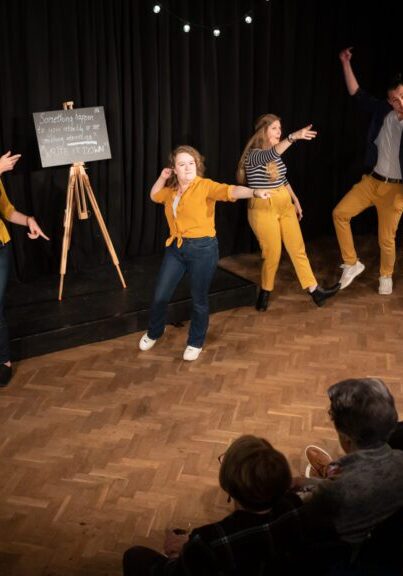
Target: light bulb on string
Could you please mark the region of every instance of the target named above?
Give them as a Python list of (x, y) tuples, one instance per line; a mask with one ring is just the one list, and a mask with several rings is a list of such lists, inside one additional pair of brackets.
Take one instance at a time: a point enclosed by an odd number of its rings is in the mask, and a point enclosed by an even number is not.
[[(210, 32), (216, 38), (221, 37), (221, 29), (217, 27), (213, 28), (209, 26), (205, 26), (187, 21), (178, 14), (176, 14), (164, 5), (162, 1), (151, 5), (153, 11), (157, 16), (163, 9), (166, 15), (173, 17), (178, 21), (184, 33), (188, 33), (194, 28), (200, 28)], [(249, 25), (253, 23), (253, 18), (254, 14), (252, 9), (245, 14), (239, 15), (238, 19), (238, 23), (243, 21)], [(228, 23), (224, 23), (222, 24), (224, 28), (234, 25), (237, 22), (232, 22)], [(266, 0), (267, 3), (271, 0)]]

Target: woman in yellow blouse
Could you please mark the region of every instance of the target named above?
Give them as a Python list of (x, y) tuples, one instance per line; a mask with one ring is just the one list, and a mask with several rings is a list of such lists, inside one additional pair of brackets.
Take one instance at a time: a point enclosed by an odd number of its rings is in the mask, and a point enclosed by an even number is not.
[(256, 191), (249, 188), (218, 183), (204, 177), (204, 160), (198, 151), (190, 146), (181, 145), (170, 154), (170, 167), (164, 168), (151, 190), (150, 197), (155, 202), (164, 204), (170, 235), (166, 243), (166, 250), (158, 278), (150, 315), (148, 330), (142, 337), (139, 344), (140, 349), (144, 351), (151, 349), (164, 332), (168, 305), (175, 289), (185, 273), (189, 273), (192, 301), (192, 312), (187, 345), (183, 356), (183, 360), (192, 361), (198, 358), (203, 346), (209, 322), (208, 291), (218, 263), (218, 246), (214, 221), (216, 201), (234, 201), (238, 199), (256, 197), (267, 198), (268, 194), (266, 190)]
[[(4, 305), (5, 293), (9, 272), (11, 257), (11, 249), (10, 236), (4, 222), (4, 219), (12, 223), (29, 227), (28, 238), (35, 239), (40, 236), (48, 240), (50, 239), (44, 234), (33, 216), (28, 216), (16, 210), (7, 197), (3, 184), (0, 179), (0, 387), (6, 386), (10, 380), (12, 375), (8, 330), (4, 315)], [(13, 170), (14, 166), (21, 156), (20, 154), (11, 155), (10, 151), (0, 157), (0, 177), (4, 172)]]

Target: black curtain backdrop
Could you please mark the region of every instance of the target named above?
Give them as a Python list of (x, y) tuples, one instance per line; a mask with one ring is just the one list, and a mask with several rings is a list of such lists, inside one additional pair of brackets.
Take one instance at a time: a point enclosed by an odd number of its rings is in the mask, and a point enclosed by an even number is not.
[[(198, 148), (206, 157), (207, 175), (219, 181), (234, 182), (239, 154), (252, 131), (254, 119), (262, 113), (273, 112), (282, 117), (285, 134), (312, 122), (319, 132), (316, 142), (295, 144), (286, 154), (289, 178), (304, 208), (303, 231), (306, 239), (332, 234), (331, 209), (361, 173), (365, 137), (366, 119), (358, 115), (345, 89), (338, 53), (344, 46), (354, 46), (354, 67), (361, 85), (382, 98), (389, 74), (402, 68), (402, 3), (389, 0), (377, 4), (370, 12), (368, 0), (163, 0), (161, 13), (155, 16), (150, 0), (0, 0), (1, 16), (0, 51), (1, 58), (0, 153), (10, 150), (23, 156), (13, 173), (2, 176), (10, 197), (17, 209), (36, 216), (52, 242), (28, 242), (24, 228), (12, 226), (17, 275), (24, 280), (59, 268), (68, 167), (41, 168), (32, 116), (33, 112), (61, 109), (64, 101), (73, 99), (75, 108), (102, 105), (105, 109), (113, 160), (87, 163), (89, 176), (117, 252), (121, 258), (154, 254), (162, 250), (167, 232), (162, 208), (151, 203), (147, 192), (165, 164), (170, 149), (186, 142)], [(217, 207), (217, 228), (222, 256), (257, 248), (246, 219), (246, 202)], [(75, 222), (69, 267), (80, 269), (105, 262), (109, 257), (94, 217), (88, 221)], [(357, 224), (358, 232), (374, 229), (373, 216), (361, 216)], [(176, 16), (199, 25), (185, 35)], [(254, 21), (248, 27), (241, 16), (252, 9)], [(223, 29), (220, 38), (214, 38), (210, 30), (215, 24)]]

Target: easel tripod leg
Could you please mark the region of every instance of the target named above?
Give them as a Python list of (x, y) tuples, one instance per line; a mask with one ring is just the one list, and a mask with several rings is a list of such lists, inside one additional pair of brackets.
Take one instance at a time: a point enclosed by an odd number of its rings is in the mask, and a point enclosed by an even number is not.
[(70, 247), (73, 222), (74, 196), (74, 192), (76, 181), (76, 174), (73, 167), (70, 170), (70, 172), (67, 193), (67, 197), (64, 220), (64, 231), (62, 249), (60, 268), (60, 273), (59, 292), (58, 299), (62, 300), (64, 281), (64, 277), (66, 273), (68, 252)]
[(88, 177), (85, 173), (83, 175), (84, 185), (95, 215), (97, 219), (99, 225), (112, 260), (116, 268), (121, 282), (123, 287), (126, 288), (126, 284), (120, 268), (119, 261), (106, 226), (90, 184)]

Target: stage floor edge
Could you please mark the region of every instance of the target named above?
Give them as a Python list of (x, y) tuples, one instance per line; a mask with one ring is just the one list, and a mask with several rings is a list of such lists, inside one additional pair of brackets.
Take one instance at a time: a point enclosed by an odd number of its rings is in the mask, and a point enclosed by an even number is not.
[[(55, 273), (27, 283), (11, 280), (7, 291), (6, 314), (10, 332), (12, 360), (19, 360), (85, 344), (109, 339), (146, 329), (150, 306), (161, 256), (137, 258), (123, 263), (121, 267), (127, 286), (126, 290), (122, 287), (116, 270), (112, 263), (79, 272), (67, 272), (64, 282), (63, 300), (58, 302), (59, 276)], [(210, 313), (254, 304), (256, 296), (256, 286), (249, 281), (219, 267), (216, 273), (209, 293)], [(191, 303), (189, 285), (185, 278), (178, 287), (168, 309), (168, 323), (184, 322), (190, 318)]]

